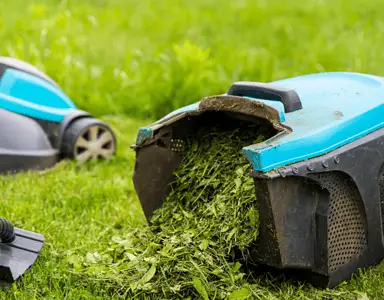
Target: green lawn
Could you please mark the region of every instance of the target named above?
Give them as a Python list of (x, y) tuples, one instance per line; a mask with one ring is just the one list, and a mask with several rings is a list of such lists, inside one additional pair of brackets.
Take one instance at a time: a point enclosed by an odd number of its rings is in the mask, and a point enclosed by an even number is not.
[[(2, 196), (0, 215), (12, 220), (17, 227), (44, 233), (46, 240), (41, 256), (24, 280), (0, 293), (0, 299), (95, 299), (118, 298), (117, 294), (108, 296), (104, 282), (90, 280), (73, 275), (67, 259), (74, 255), (103, 250), (113, 235), (118, 235), (144, 223), (144, 218), (132, 184), (134, 153), (129, 147), (133, 142), (138, 128), (180, 106), (198, 101), (203, 96), (225, 92), (233, 81), (242, 80), (268, 81), (301, 74), (324, 71), (354, 71), (381, 75), (384, 62), (384, 23), (383, 18), (384, 2), (379, 0), (365, 1), (320, 0), (314, 1), (243, 0), (233, 1), (193, 0), (164, 0), (160, 1), (142, 0), (32, 0), (2, 0), (0, 4), (0, 36), (2, 43), (0, 55), (13, 56), (31, 62), (54, 78), (82, 109), (89, 111), (112, 125), (118, 137), (118, 155), (110, 162), (91, 164), (78, 169), (73, 163), (63, 162), (47, 173), (31, 173), (1, 178)], [(256, 283), (254, 298), (267, 299), (330, 299), (384, 299), (384, 265), (370, 269), (334, 290), (318, 290), (311, 287), (260, 281)]]

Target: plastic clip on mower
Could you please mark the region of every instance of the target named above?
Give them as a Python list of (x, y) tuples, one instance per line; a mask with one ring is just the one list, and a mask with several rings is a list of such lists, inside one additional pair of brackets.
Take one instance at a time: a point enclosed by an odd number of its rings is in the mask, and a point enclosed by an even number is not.
[(3, 284), (11, 284), (22, 276), (35, 262), (41, 250), (44, 243), (44, 237), (43, 235), (13, 227), (12, 223), (5, 219), (0, 218), (0, 282)]
[(244, 145), (243, 154), (252, 166), (250, 176), (254, 178), (259, 217), (259, 236), (252, 250), (253, 259), (268, 270), (277, 270), (299, 280), (304, 279), (319, 287), (333, 287), (350, 278), (358, 269), (378, 264), (384, 258), (384, 117), (384, 78), (365, 74), (342, 72), (333, 72), (299, 76), (269, 83), (245, 82), (235, 82), (225, 94), (205, 98), (198, 102), (174, 111), (150, 126), (140, 129), (134, 147), (137, 155), (133, 181), (145, 215), (149, 219), (155, 209), (162, 205), (168, 192), (168, 185), (173, 179), (173, 173), (181, 161), (181, 153), (173, 145), (194, 134), (201, 126), (217, 126), (246, 120), (253, 123), (263, 122), (275, 130), (271, 137), (262, 143), (251, 145)]
[[(0, 57), (0, 173), (14, 173), (27, 170), (43, 170), (54, 166), (60, 159), (71, 158), (81, 162), (91, 159), (108, 158), (114, 155), (116, 148), (116, 137), (108, 125), (92, 117), (88, 113), (78, 110), (72, 102), (52, 79), (28, 63), (12, 58)], [(18, 279), (36, 260), (44, 242), (44, 237), (39, 234), (16, 228), (6, 219), (0, 219), (0, 281), (7, 282), (12, 282)]]
[(0, 129), (0, 173), (7, 173), (28, 170), (42, 170), (53, 166), (61, 159), (68, 158), (83, 162), (90, 159), (109, 158), (115, 154), (116, 146), (116, 139), (114, 133), (108, 125), (94, 118), (86, 112), (77, 109), (73, 103), (53, 80), (33, 66), (25, 62), (12, 58), (0, 57)]

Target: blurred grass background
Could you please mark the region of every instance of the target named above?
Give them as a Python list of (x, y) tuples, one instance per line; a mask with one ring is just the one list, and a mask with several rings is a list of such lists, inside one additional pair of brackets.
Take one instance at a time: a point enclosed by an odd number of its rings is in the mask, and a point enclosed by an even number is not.
[(382, 17), (384, 2), (356, 0), (347, 2), (340, 0), (281, 1), (277, 0), (249, 0), (227, 1), (199, 0), (194, 1), (178, 0), (146, 1), (130, 0), (69, 0), (65, 1), (51, 0), (29, 1), (15, 0), (10, 2), (4, 0), (0, 5), (0, 37), (2, 42), (1, 53), (29, 61), (51, 75), (76, 102), (80, 107), (98, 115), (111, 114), (123, 114), (143, 118), (157, 118), (182, 105), (198, 101), (203, 96), (225, 92), (233, 81), (239, 80), (270, 81), (292, 76), (323, 71), (353, 71), (382, 75), (381, 62), (384, 56), (381, 46), (384, 42), (384, 21)]
[[(77, 282), (68, 269), (66, 259), (74, 252), (94, 251), (108, 242), (108, 237), (143, 223), (144, 219), (131, 182), (134, 154), (128, 146), (134, 142), (137, 129), (176, 108), (198, 101), (205, 96), (226, 92), (232, 82), (240, 80), (259, 81), (270, 81), (292, 76), (325, 71), (351, 71), (382, 75), (384, 35), (384, 1), (310, 0), (306, 1), (250, 0), (225, 1), (201, 0), (190, 1), (184, 0), (80, 0), (14, 0), (0, 2), (0, 55), (16, 57), (35, 65), (54, 79), (79, 107), (110, 123), (117, 134), (119, 145), (117, 157), (111, 161), (89, 166), (80, 169), (66, 161), (45, 174), (30, 173), (1, 178), (2, 196), (0, 208), (1, 215), (14, 221), (16, 226), (43, 233), (47, 240), (40, 259), (23, 281), (0, 293), (0, 299), (103, 299), (117, 297), (106, 294), (101, 282)], [(384, 299), (384, 276), (383, 265), (370, 269), (334, 290), (319, 291), (306, 286), (275, 285), (271, 282), (260, 284), (259, 299)]]

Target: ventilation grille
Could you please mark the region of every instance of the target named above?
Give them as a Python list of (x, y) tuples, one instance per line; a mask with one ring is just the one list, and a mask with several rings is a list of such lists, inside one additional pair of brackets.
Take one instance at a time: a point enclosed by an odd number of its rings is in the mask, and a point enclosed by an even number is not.
[(382, 222), (382, 226), (383, 236), (384, 234), (384, 171), (382, 174), (381, 172), (379, 185), (380, 193), (380, 198), (381, 210)]
[(329, 272), (332, 273), (339, 269), (342, 266), (350, 262), (360, 255), (367, 244), (365, 221), (361, 198), (359, 193), (355, 185), (348, 176), (342, 173), (334, 172), (330, 173), (322, 173), (318, 175), (318, 178), (323, 185), (330, 193), (330, 202), (328, 218), (328, 264)]
[(171, 139), (170, 148), (172, 151), (177, 152), (182, 152), (184, 148), (184, 141), (180, 139)]

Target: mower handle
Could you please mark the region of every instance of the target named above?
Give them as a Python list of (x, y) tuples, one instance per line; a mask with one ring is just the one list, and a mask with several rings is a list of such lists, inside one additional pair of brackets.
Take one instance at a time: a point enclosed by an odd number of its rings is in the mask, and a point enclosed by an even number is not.
[(241, 81), (239, 82), (235, 82), (230, 88), (227, 95), (239, 96), (243, 96), (257, 98), (266, 100), (279, 101), (283, 103), (284, 107), (286, 113), (292, 112), (298, 110), (302, 108), (302, 104), (300, 98), (297, 93), (294, 89), (285, 88), (266, 83)]
[(15, 238), (14, 228), (12, 223), (8, 220), (3, 218), (0, 218), (0, 237), (1, 243), (8, 243), (12, 242)]

